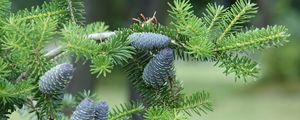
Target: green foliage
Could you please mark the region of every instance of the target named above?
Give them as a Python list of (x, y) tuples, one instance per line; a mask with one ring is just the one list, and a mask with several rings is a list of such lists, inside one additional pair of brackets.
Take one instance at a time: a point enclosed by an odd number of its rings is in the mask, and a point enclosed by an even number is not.
[[(142, 98), (142, 103), (138, 104), (123, 104), (110, 110), (109, 120), (124, 119), (130, 119), (133, 114), (143, 117), (150, 120), (160, 119), (165, 120), (186, 120), (188, 116), (194, 112), (200, 116), (212, 110), (212, 103), (209, 93), (205, 92), (197, 92), (189, 96), (182, 93), (183, 88), (182, 82), (176, 78), (175, 66), (171, 66), (170, 75), (164, 80), (168, 83), (162, 85), (155, 89), (144, 82), (143, 77), (143, 72), (149, 61), (159, 53), (160, 49), (142, 50), (136, 50), (130, 43), (128, 36), (138, 33), (147, 32), (166, 36), (171, 39), (171, 44), (165, 44), (165, 47), (171, 48), (175, 54), (174, 58), (186, 61), (190, 60), (215, 62), (220, 67), (225, 68), (224, 74), (234, 74), (236, 79), (244, 79), (245, 81), (250, 77), (256, 77), (259, 71), (257, 63), (244, 54), (248, 50), (259, 50), (274, 46), (279, 46), (286, 42), (289, 36), (287, 29), (283, 26), (269, 26), (266, 28), (259, 28), (248, 30), (242, 26), (252, 19), (257, 11), (256, 4), (250, 2), (250, 0), (238, 0), (235, 4), (228, 8), (215, 4), (209, 4), (205, 12), (202, 17), (197, 17), (194, 13), (192, 4), (187, 0), (176, 0), (172, 3), (169, 3), (170, 7), (169, 13), (171, 18), (171, 23), (166, 26), (154, 22), (154, 18), (147, 18), (139, 23), (131, 25), (129, 28), (122, 28), (112, 32), (112, 36), (98, 40), (90, 37), (91, 34), (95, 35), (108, 31), (108, 26), (101, 22), (97, 22), (83, 26), (84, 21), (83, 17), (84, 11), (82, 0), (54, 0), (47, 2), (40, 6), (33, 7), (29, 10), (22, 10), (14, 14), (9, 14), (9, 0), (0, 0), (0, 17), (1, 22), (0, 27), (0, 44), (1, 48), (0, 53), (0, 117), (4, 118), (10, 113), (23, 106), (36, 115), (37, 119), (68, 119), (68, 117), (62, 114), (62, 109), (67, 108), (74, 108), (82, 100), (86, 98), (97, 99), (95, 94), (86, 91), (75, 97), (60, 93), (51, 95), (43, 93), (37, 89), (39, 78), (54, 65), (59, 63), (57, 59), (52, 59), (58, 56), (74, 56), (77, 60), (82, 59), (92, 62), (90, 71), (98, 77), (102, 75), (106, 76), (115, 66), (120, 65), (125, 66), (128, 74), (128, 78)], [(56, 41), (61, 46), (54, 48), (58, 53), (49, 56), (49, 52), (45, 49), (48, 44)], [(151, 38), (147, 42), (151, 45)]]
[(39, 18), (50, 17), (58, 19), (59, 18), (63, 18), (64, 16), (59, 17), (61, 13), (62, 13), (66, 12), (60, 6), (58, 2), (48, 2), (50, 3), (45, 3), (41, 6), (32, 7), (30, 10), (27, 9), (19, 11), (14, 15), (9, 17), (11, 18), (9, 19), (13, 19), (13, 21), (29, 21), (34, 20)]
[(20, 11), (18, 11), (15, 15), (11, 16), (11, 20), (12, 19), (15, 21), (29, 21), (34, 20), (39, 18), (50, 17), (59, 21), (57, 22), (61, 24), (67, 23), (71, 19), (72, 22), (78, 23), (82, 23), (84, 18), (83, 19), (84, 10), (83, 5), (81, 2), (81, 0), (53, 0), (50, 2), (45, 2), (43, 5), (39, 6), (33, 7), (29, 10), (27, 9)]
[(188, 0), (182, 0), (184, 1), (179, 0), (175, 0), (173, 5), (170, 4), (171, 10), (169, 12), (174, 22), (172, 24), (177, 31), (178, 32), (183, 35), (187, 36), (189, 39), (184, 47), (188, 50), (188, 53), (194, 55), (195, 58), (196, 56), (196, 59), (207, 59), (213, 56), (213, 52), (214, 46), (213, 42), (209, 39), (208, 29), (205, 25), (202, 19), (199, 18), (194, 15), (192, 10), (192, 6), (189, 2)]
[(16, 107), (21, 108), (25, 102), (26, 101), (26, 97), (32, 95), (32, 90), (36, 88), (30, 83), (32, 82), (25, 82), (14, 84), (11, 83), (11, 82), (4, 80), (0, 80), (0, 117), (3, 118), (4, 118), (6, 114), (10, 114), (12, 111), (16, 110)]
[(188, 120), (188, 119), (185, 114), (184, 114), (181, 112), (176, 111), (174, 108), (174, 110), (170, 110), (161, 108), (151, 108), (147, 110), (145, 115), (145, 119), (148, 120)]
[[(75, 54), (76, 58), (76, 62), (77, 61), (81, 58), (79, 57), (84, 57), (86, 61), (96, 55), (93, 55), (99, 52), (100, 50), (99, 46), (95, 41), (89, 40), (85, 37), (88, 33), (86, 33), (83, 27), (75, 24), (69, 23), (71, 24), (66, 25), (62, 31), (62, 35), (63, 34), (66, 46), (67, 52), (74, 54)], [(101, 25), (98, 30), (103, 31), (105, 31)]]
[(220, 61), (215, 64), (218, 65), (220, 67), (226, 68), (225, 69), (224, 73), (227, 75), (231, 74), (231, 73), (235, 74), (236, 77), (235, 80), (242, 79), (246, 82), (249, 77), (252, 77), (257, 78), (257, 73), (259, 72), (259, 68), (257, 62), (254, 61), (250, 59), (245, 56), (240, 57), (237, 55), (225, 55), (225, 54), (219, 57)]
[(177, 109), (181, 111), (185, 111), (188, 115), (192, 115), (190, 113), (194, 112), (199, 115), (201, 116), (203, 112), (204, 113), (206, 114), (208, 111), (212, 111), (212, 102), (211, 102), (209, 93), (208, 93), (204, 91), (202, 92), (197, 92), (193, 94), (190, 96), (186, 96), (186, 97), (181, 103), (180, 107), (178, 108)]
[(55, 34), (57, 23), (57, 21), (48, 17), (40, 18), (31, 23), (20, 21), (14, 21), (13, 19), (7, 20), (2, 28), (5, 31), (2, 40), (2, 49), (6, 52), (8, 56), (6, 56), (14, 65), (16, 71), (19, 72), (27, 71), (31, 73), (30, 77), (31, 76), (36, 77), (42, 74), (49, 68), (49, 64), (46, 59), (42, 56), (43, 50), (46, 44), (51, 40), (52, 40)]
[(213, 28), (218, 27), (218, 26), (222, 21), (222, 17), (225, 13), (226, 9), (221, 5), (217, 5), (216, 3), (214, 4), (208, 4), (207, 7), (206, 12), (202, 14), (205, 16), (203, 18), (205, 22), (205, 23), (207, 26), (208, 31), (212, 31)]
[(102, 53), (103, 55), (107, 55), (110, 58), (113, 65), (123, 65), (127, 63), (128, 63), (129, 59), (133, 58), (132, 57), (132, 54), (134, 54), (134, 48), (131, 46), (129, 46), (129, 41), (127, 41), (127, 37), (129, 36), (129, 32), (128, 31), (125, 31), (117, 33), (117, 35), (107, 39), (107, 43), (103, 47), (103, 51), (106, 51), (106, 53)]
[[(46, 2), (41, 6), (34, 7), (30, 10), (25, 9), (13, 14), (6, 13), (10, 7), (10, 2), (5, 0), (1, 0), (1, 27), (0, 25), (1, 33), (1, 59), (0, 63), (1, 67), (1, 92), (0, 96), (2, 100), (1, 103), (1, 118), (3, 118), (6, 114), (15, 110), (15, 107), (22, 107), (25, 103), (35, 113), (39, 119), (48, 118), (48, 115), (54, 118), (54, 114), (59, 110), (55, 110), (60, 106), (54, 102), (61, 99), (57, 96), (49, 96), (42, 94), (35, 89), (37, 86), (37, 81), (40, 76), (52, 66), (50, 59), (45, 57), (45, 47), (57, 37), (57, 31), (60, 26), (68, 21), (69, 11), (68, 7), (76, 10), (76, 16), (81, 14), (76, 1), (73, 6), (69, 6), (67, 1), (55, 0), (51, 2)], [(38, 104), (34, 106), (33, 101), (36, 101)], [(24, 82), (21, 80), (27, 80)]]
[(97, 78), (98, 77), (101, 75), (106, 76), (107, 73), (110, 73), (113, 68), (113, 64), (112, 66), (110, 59), (104, 56), (98, 56), (94, 58), (93, 57), (92, 62), (93, 64), (89, 67), (91, 67), (91, 73), (93, 74), (97, 74)]
[(6, 14), (7, 16), (10, 10), (10, 5), (11, 7), (10, 3), (11, 4), (10, 0), (1, 0), (0, 3), (0, 16), (1, 18), (6, 16)]
[(86, 60), (92, 60), (91, 71), (92, 73), (97, 74), (97, 78), (101, 75), (105, 75), (104, 76), (108, 73), (110, 73), (114, 65), (121, 65), (127, 62), (129, 60), (128, 59), (132, 58), (133, 51), (133, 47), (127, 45), (129, 45), (129, 44), (127, 40), (127, 36), (129, 35), (126, 31), (122, 32), (118, 32), (116, 36), (110, 38), (103, 42), (99, 43), (93, 40), (88, 39), (86, 36), (91, 33), (102, 32), (109, 28), (102, 23), (93, 23), (95, 24), (88, 25), (86, 30), (85, 28), (75, 24), (70, 24), (66, 26), (65, 27), (62, 32), (63, 35), (65, 40), (66, 45), (65, 46), (65, 50), (66, 52), (71, 54), (75, 54), (77, 60), (82, 57)]
[(74, 107), (78, 104), (75, 100), (76, 98), (70, 94), (64, 94), (64, 96), (61, 103), (62, 104), (62, 108), (76, 108)]
[(83, 24), (85, 19), (84, 16), (85, 12), (84, 5), (82, 0), (53, 0), (59, 2), (60, 2), (62, 8), (63, 7), (68, 7), (66, 8), (68, 9), (64, 8), (65, 11), (66, 9), (68, 13), (68, 14), (67, 18), (71, 18), (71, 21), (75, 23), (82, 24)]
[(205, 60), (209, 59), (213, 57), (214, 46), (215, 46), (212, 42), (207, 40), (207, 39), (200, 36), (194, 36), (196, 37), (192, 37), (189, 41), (185, 47), (188, 51), (187, 53), (191, 54), (192, 55), (197, 59), (201, 59)]
[(215, 51), (221, 52), (224, 51), (242, 51), (250, 49), (256, 49), (267, 48), (269, 47), (282, 45), (284, 42), (288, 42), (287, 38), (291, 35), (287, 33), (287, 28), (286, 28), (283, 26), (269, 26), (266, 28), (258, 29), (258, 28), (249, 31), (238, 33), (234, 37), (233, 35), (224, 39), (223, 41), (220, 41), (219, 46)]
[(62, 94), (49, 95), (40, 93), (41, 92), (37, 92), (33, 101), (35, 101), (38, 103), (34, 106), (31, 106), (31, 111), (35, 112), (38, 119), (50, 119), (59, 118), (60, 116), (61, 108)]
[[(172, 19), (173, 19), (172, 24), (177, 31), (178, 32), (185, 35), (188, 35), (193, 34), (190, 36), (203, 35), (206, 33), (206, 32), (204, 27), (202, 26), (203, 24), (202, 20), (198, 18), (194, 15), (192, 10), (191, 10), (193, 7), (189, 2), (188, 0), (175, 0), (174, 3), (175, 4), (169, 4), (171, 8), (171, 9), (169, 12)], [(189, 29), (186, 29), (187, 28)]]
[(242, 25), (247, 22), (249, 22), (250, 19), (254, 17), (257, 12), (257, 8), (256, 4), (250, 2), (252, 1), (249, 0), (238, 0), (237, 2), (230, 7), (230, 10), (229, 8), (221, 19), (223, 20), (220, 25), (221, 30), (223, 31), (221, 35), (218, 38), (216, 42), (219, 42), (223, 40), (223, 38), (232, 33), (240, 31), (241, 27), (242, 28), (244, 27)]
[(11, 72), (12, 72), (9, 68), (9, 64), (6, 62), (5, 62), (3, 58), (0, 58), (0, 81), (8, 80), (7, 79), (7, 77), (9, 77)]
[(85, 90), (81, 92), (80, 92), (78, 96), (77, 95), (76, 100), (79, 104), (79, 102), (86, 98), (90, 98), (90, 99), (94, 100), (98, 99), (95, 93), (93, 93), (89, 90)]
[(257, 70), (253, 68), (256, 64), (255, 62), (245, 57), (240, 58), (239, 55), (232, 55), (228, 56), (227, 54), (237, 54), (234, 52), (244, 52), (249, 49), (259, 49), (282, 45), (290, 35), (287, 33), (287, 29), (282, 26), (270, 26), (266, 28), (257, 29), (241, 32), (243, 28), (243, 24), (247, 23), (252, 18), (253, 18), (257, 10), (256, 4), (252, 3), (248, 0), (239, 0), (229, 8), (225, 8), (222, 6), (214, 4), (209, 4), (203, 17), (199, 18), (194, 15), (192, 10), (193, 6), (189, 2), (189, 0), (175, 0), (174, 5), (170, 5), (171, 8), (170, 15), (173, 18), (172, 25), (181, 35), (187, 36), (188, 40), (183, 44), (179, 44), (185, 48), (177, 51), (177, 55), (185, 60), (191, 60), (213, 61), (220, 63), (219, 67), (223, 67), (226, 69), (223, 73), (229, 74), (234, 72), (236, 79), (256, 76)]
[(97, 95), (94, 93), (93, 93), (89, 90), (85, 90), (81, 92), (80, 91), (78, 95), (74, 96), (70, 94), (67, 93), (63, 95), (63, 98), (61, 104), (62, 104), (61, 108), (75, 108), (77, 104), (78, 105), (83, 99), (88, 98), (89, 98), (95, 101), (99, 99)]
[(109, 114), (109, 120), (116, 120), (123, 119), (127, 119), (131, 118), (132, 114), (137, 114), (143, 111), (144, 109), (145, 108), (141, 105), (136, 103), (131, 103), (133, 104), (122, 104), (119, 106), (117, 106), (111, 110), (110, 110), (111, 112)]

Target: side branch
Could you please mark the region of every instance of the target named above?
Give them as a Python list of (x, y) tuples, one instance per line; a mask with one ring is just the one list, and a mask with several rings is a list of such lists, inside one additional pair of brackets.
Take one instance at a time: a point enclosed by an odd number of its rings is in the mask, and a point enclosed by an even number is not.
[(134, 108), (136, 109), (132, 109), (128, 111), (124, 111), (123, 113), (120, 113), (111, 117), (111, 118), (108, 119), (110, 120), (118, 120), (122, 118), (127, 116), (131, 116), (132, 114), (137, 113), (144, 111), (144, 109), (142, 108)]
[(65, 10), (56, 10), (58, 11), (54, 11), (40, 14), (34, 15), (23, 17), (19, 19), (16, 20), (20, 21), (31, 20), (31, 19), (40, 18), (51, 16), (53, 16), (61, 14), (65, 12)]

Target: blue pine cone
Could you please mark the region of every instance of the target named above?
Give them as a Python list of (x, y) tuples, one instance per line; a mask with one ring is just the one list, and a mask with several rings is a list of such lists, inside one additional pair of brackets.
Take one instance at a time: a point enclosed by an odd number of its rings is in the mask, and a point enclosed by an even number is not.
[(73, 75), (74, 70), (72, 64), (64, 63), (65, 64), (61, 64), (54, 67), (48, 71), (40, 78), (39, 83), (39, 88), (43, 93), (50, 94), (55, 94), (60, 93), (65, 89), (67, 85), (70, 81)]
[(173, 50), (169, 48), (165, 48), (160, 51), (159, 52), (155, 57), (150, 60), (150, 61), (146, 66), (143, 73), (143, 77), (142, 75), (144, 82), (148, 85), (150, 85), (155, 88), (158, 88), (163, 85), (166, 84), (166, 79), (171, 75), (173, 68), (173, 60), (174, 62), (173, 54)]
[(93, 100), (89, 99), (90, 98), (85, 98), (85, 99), (81, 101), (81, 103), (77, 106), (75, 112), (74, 110), (72, 117), (71, 115), (71, 120), (93, 120), (95, 116), (95, 111), (94, 104)]
[(141, 33), (134, 33), (129, 36), (128, 39), (131, 43), (132, 46), (138, 49), (147, 50), (156, 49), (160, 49), (165, 48), (169, 45), (171, 41), (170, 38), (164, 35), (153, 33), (149, 33), (143, 32)]
[(105, 102), (98, 102), (100, 103), (96, 103), (95, 108), (95, 120), (108, 120), (108, 116), (109, 108), (108, 104)]

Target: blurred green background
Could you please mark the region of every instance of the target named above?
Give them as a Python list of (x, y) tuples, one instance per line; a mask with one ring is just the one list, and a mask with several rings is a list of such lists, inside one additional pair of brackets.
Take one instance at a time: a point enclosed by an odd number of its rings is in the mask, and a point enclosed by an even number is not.
[[(299, 24), (300, 18), (300, 0), (252, 0), (258, 4), (259, 10), (258, 16), (249, 25), (260, 27), (277, 24), (288, 26), (291, 34), (291, 42), (282, 47), (265, 50), (260, 54), (254, 54), (253, 57), (261, 63), (262, 73), (258, 80), (249, 81), (247, 84), (242, 81), (235, 82), (233, 76), (226, 76), (222, 74), (223, 70), (213, 66), (214, 63), (201, 63), (176, 61), (176, 71), (179, 79), (184, 82), (185, 93), (189, 94), (196, 91), (203, 90), (209, 91), (212, 95), (215, 105), (215, 111), (208, 114), (202, 117), (194, 116), (192, 120), (281, 120), (300, 120), (300, 113), (300, 45), (300, 28)], [(110, 25), (111, 30), (121, 27), (127, 27), (132, 23), (131, 18), (136, 18), (141, 12), (146, 16), (152, 16), (156, 10), (158, 21), (163, 24), (168, 23), (167, 3), (172, 0), (85, 0), (87, 24), (96, 21), (103, 21)], [(77, 63), (77, 69), (75, 78), (69, 87), (68, 91), (74, 94), (85, 89), (90, 89), (98, 95), (102, 100), (106, 100), (111, 105), (116, 105), (127, 102), (135, 96), (134, 92), (131, 88), (121, 67), (116, 67), (113, 72), (105, 78), (101, 78), (97, 79), (89, 73), (88, 62), (84, 65)], [(195, 8), (195, 13), (200, 16), (205, 7), (208, 2), (215, 2), (228, 6), (236, 1), (234, 0), (191, 0)], [(43, 3), (43, 0), (12, 0), (14, 11)], [(17, 115), (11, 118), (12, 120), (19, 119)]]

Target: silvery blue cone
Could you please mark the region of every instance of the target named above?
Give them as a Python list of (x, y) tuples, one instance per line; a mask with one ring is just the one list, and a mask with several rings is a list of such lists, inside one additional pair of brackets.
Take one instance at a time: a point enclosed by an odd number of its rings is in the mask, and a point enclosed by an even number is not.
[(48, 71), (40, 78), (39, 83), (39, 88), (41, 92), (48, 94), (52, 94), (61, 93), (66, 87), (68, 83), (69, 83), (73, 76), (74, 68), (73, 70), (73, 65), (68, 63), (63, 63), (65, 64), (61, 64), (54, 67)]
[(96, 103), (94, 107), (95, 107), (95, 120), (108, 120), (109, 107), (107, 103), (105, 102), (98, 102), (100, 103)]
[(150, 85), (155, 88), (158, 88), (163, 85), (166, 84), (166, 79), (171, 75), (173, 68), (173, 63), (174, 59), (173, 54), (173, 50), (169, 48), (165, 48), (160, 51), (159, 52), (156, 56), (151, 59), (144, 69), (143, 74), (143, 78), (144, 82), (148, 85)]
[(143, 33), (134, 33), (129, 36), (128, 39), (131, 43), (132, 46), (138, 49), (146, 50), (157, 49), (162, 49), (168, 47), (168, 46), (171, 42), (170, 38), (164, 35), (153, 33), (141, 32)]
[(71, 115), (71, 120), (93, 120), (95, 116), (95, 110), (93, 100), (89, 99), (90, 98), (85, 98), (85, 99), (81, 101), (81, 103), (77, 106), (75, 112), (74, 110), (72, 117)]

